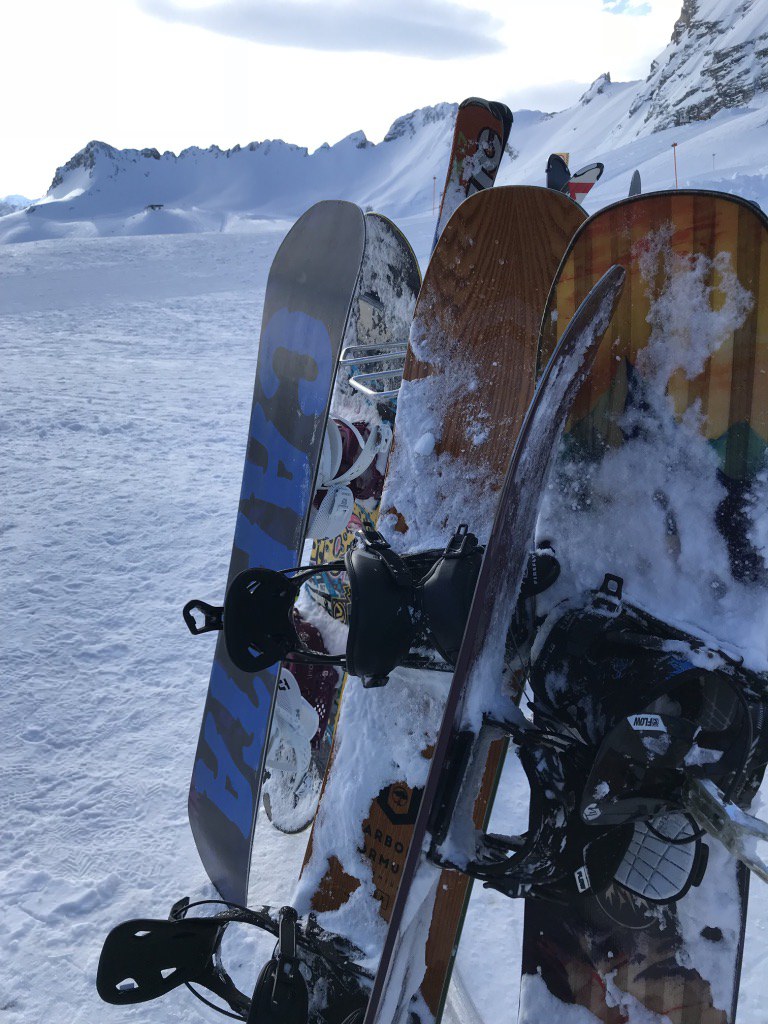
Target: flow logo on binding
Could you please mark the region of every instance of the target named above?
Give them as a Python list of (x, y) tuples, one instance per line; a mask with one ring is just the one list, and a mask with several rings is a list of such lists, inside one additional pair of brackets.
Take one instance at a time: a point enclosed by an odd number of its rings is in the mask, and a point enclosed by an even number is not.
[(643, 731), (668, 732), (661, 716), (652, 714), (636, 714), (628, 717), (628, 722), (632, 729), (636, 731)]
[(575, 875), (575, 879), (578, 891), (581, 894), (588, 892), (591, 888), (591, 883), (589, 873), (585, 864), (576, 870)]

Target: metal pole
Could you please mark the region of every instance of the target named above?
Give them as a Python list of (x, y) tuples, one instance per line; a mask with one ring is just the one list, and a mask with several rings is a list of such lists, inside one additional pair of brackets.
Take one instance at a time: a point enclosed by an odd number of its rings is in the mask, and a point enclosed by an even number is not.
[(676, 142), (672, 143), (674, 161), (675, 181), (675, 189), (679, 189), (678, 180), (677, 162), (676, 155), (676, 149), (678, 144)]
[(433, 218), (435, 214), (436, 192), (436, 176), (433, 176), (433, 193), (432, 208), (432, 212)]

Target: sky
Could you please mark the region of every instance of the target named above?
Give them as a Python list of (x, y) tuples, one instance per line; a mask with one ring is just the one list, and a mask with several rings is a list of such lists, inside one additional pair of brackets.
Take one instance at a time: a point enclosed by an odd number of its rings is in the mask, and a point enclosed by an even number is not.
[(615, 82), (646, 78), (651, 61), (668, 43), (683, 0), (321, 0), (24, 0), (11, 0), (2, 13), (3, 54), (0, 63), (0, 198), (13, 193), (37, 199), (48, 189), (55, 170), (94, 138), (120, 148), (173, 150), (216, 144), (222, 148), (275, 137), (313, 149), (362, 129), (373, 142), (380, 141), (395, 118), (420, 107), (476, 95), (505, 101), (512, 107), (557, 111), (576, 101), (590, 82), (607, 70)]

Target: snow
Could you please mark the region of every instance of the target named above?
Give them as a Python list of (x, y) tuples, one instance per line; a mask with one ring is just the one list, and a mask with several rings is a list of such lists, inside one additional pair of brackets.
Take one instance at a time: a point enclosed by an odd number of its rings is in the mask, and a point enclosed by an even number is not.
[[(263, 235), (49, 242), (3, 250), (0, 341), (2, 362), (3, 598), (5, 612), (2, 770), (6, 811), (0, 863), (3, 947), (0, 981), (5, 1021), (116, 1021), (121, 1014), (98, 1003), (93, 985), (99, 945), (107, 929), (123, 916), (164, 916), (176, 896), (201, 888), (201, 870), (186, 820), (186, 792), (213, 646), (186, 636), (179, 609), (188, 596), (202, 592), (215, 598), (226, 573), (242, 465), (241, 447), (223, 439), (245, 436), (253, 379), (255, 344), (267, 268), (282, 231), (274, 229)], [(176, 1007), (159, 1010), (155, 1019), (175, 1020)], [(257, 853), (254, 876), (267, 875)]]
[[(115, 1024), (133, 1019), (166, 1024), (210, 1021), (213, 1014), (183, 990), (133, 1012), (101, 1004), (94, 990), (102, 939), (113, 925), (132, 916), (164, 917), (179, 896), (212, 897), (186, 822), (186, 796), (213, 651), (213, 639), (188, 636), (179, 609), (192, 595), (218, 602), (229, 561), (267, 269), (280, 241), (297, 216), (319, 198), (346, 198), (396, 218), (426, 266), (434, 225), (432, 178), (443, 181), (456, 105), (443, 104), (399, 118), (384, 141), (373, 147), (360, 132), (314, 153), (276, 139), (226, 151), (190, 149), (177, 156), (91, 144), (60, 170), (48, 195), (35, 203), (16, 195), (0, 200), (0, 242), (0, 263), (0, 471), (4, 482), (1, 536), (4, 688), (0, 767), (5, 828), (0, 851), (0, 1011), (6, 1024)], [(731, 87), (765, 59), (765, 5), (703, 0), (699, 14), (720, 27), (706, 53), (690, 52), (690, 32), (665, 50), (648, 83), (614, 83), (602, 75), (575, 106), (561, 112), (517, 111), (498, 184), (541, 184), (548, 153), (569, 150), (572, 169), (599, 160), (607, 170), (584, 204), (589, 213), (626, 195), (634, 168), (641, 171), (644, 191), (674, 186), (671, 144), (676, 143), (680, 187), (720, 189), (768, 205), (765, 90), (703, 121), (664, 128), (666, 113), (694, 88), (696, 103), (712, 97), (705, 66)], [(660, 399), (654, 408), (665, 452), (656, 462), (658, 505), (635, 518), (659, 526), (636, 537), (632, 521), (607, 556), (638, 570), (632, 599), (719, 635), (730, 617), (749, 615), (748, 662), (762, 666), (768, 657), (765, 622), (736, 584), (721, 594), (729, 567), (721, 540), (703, 517), (672, 575), (653, 582), (638, 552), (665, 546), (664, 503), (678, 508), (712, 471), (706, 446), (683, 451), (673, 437), (671, 412)], [(523, 905), (477, 886), (466, 917), (458, 958), (458, 984), (445, 1021), (511, 1020), (518, 1002)], [(677, 304), (692, 311), (687, 374), (747, 312), (749, 300), (720, 265), (724, 300), (716, 317), (702, 315), (706, 268), (693, 264), (655, 308), (660, 332)], [(278, 834), (261, 815), (255, 840), (250, 903), (281, 905), (311, 890), (313, 865), (295, 889), (307, 837)], [(738, 1018), (748, 1024), (764, 1019), (763, 980), (768, 957), (768, 887), (753, 881)], [(527, 782), (516, 758), (507, 758), (491, 829), (519, 833), (527, 824)], [(241, 931), (226, 940), (225, 954), (239, 985), (248, 991), (272, 943)], [(642, 495), (635, 468), (649, 462), (639, 439), (602, 465), (590, 486), (609, 493), (619, 479)], [(589, 1024), (592, 1014), (552, 999), (540, 979), (528, 976), (542, 1020), (556, 1014), (561, 1024)], [(343, 714), (355, 718), (363, 697), (389, 715), (398, 712), (397, 678), (388, 687), (345, 699)], [(712, 597), (693, 612), (681, 597), (703, 561), (712, 577)], [(753, 492), (755, 543), (768, 548), (767, 473)], [(420, 409), (415, 458), (428, 458), (438, 441), (428, 401)], [(428, 737), (430, 685), (426, 679), (421, 704), (398, 709), (409, 729)], [(600, 583), (578, 545), (561, 582)], [(362, 944), (380, 937), (381, 921), (354, 921), (352, 899), (347, 929)], [(724, 933), (733, 932), (733, 896), (724, 870), (719, 919)], [(662, 345), (648, 350), (660, 381), (671, 374)], [(386, 758), (369, 767), (374, 785), (390, 783)], [(343, 855), (359, 858), (356, 836), (339, 834)], [(710, 967), (717, 1001), (729, 1000), (715, 962)], [(664, 1020), (626, 1005), (632, 1024)], [(664, 102), (652, 110), (648, 94), (664, 77)], [(345, 730), (349, 742), (374, 745), (376, 736)], [(427, 761), (410, 763), (408, 782), (419, 783)], [(355, 791), (341, 785), (335, 801), (354, 803)], [(728, 69), (720, 56), (738, 46), (737, 61)], [(705, 496), (711, 509), (720, 497), (713, 483)], [(681, 922), (696, 942), (696, 921)], [(599, 513), (585, 515), (599, 534)]]
[[(0, 243), (78, 236), (251, 231), (276, 218), (292, 222), (313, 203), (322, 199), (345, 198), (401, 221), (433, 210), (434, 178), (440, 188), (444, 180), (456, 105), (444, 103), (414, 111), (397, 120), (381, 144), (369, 143), (361, 131), (314, 152), (280, 140), (267, 140), (228, 150), (190, 148), (177, 155), (149, 150), (118, 150), (102, 142), (92, 142), (58, 170), (48, 195), (18, 211), (0, 205)], [(672, 143), (676, 143), (679, 186), (737, 193), (768, 208), (768, 162), (764, 153), (768, 112), (768, 78), (764, 73), (768, 23), (762, 2), (746, 0), (733, 8), (723, 0), (702, 0), (697, 24), (663, 52), (647, 82), (616, 83), (603, 73), (573, 106), (557, 113), (517, 110), (497, 184), (542, 184), (547, 158), (552, 151), (569, 152), (573, 171), (599, 160), (605, 165), (605, 174), (583, 203), (589, 213), (626, 195), (634, 169), (640, 169), (644, 191), (675, 187)], [(676, 124), (668, 117), (685, 101), (702, 107), (709, 119)]]
[[(648, 319), (652, 329), (647, 347), (638, 356), (637, 367), (644, 380), (642, 424), (636, 409), (628, 408), (619, 426), (632, 440), (610, 451), (598, 464), (566, 466), (548, 488), (548, 502), (539, 524), (540, 536), (556, 537), (565, 552), (563, 572), (549, 599), (598, 587), (607, 566), (626, 581), (632, 600), (665, 619), (715, 636), (742, 637), (741, 655), (749, 666), (763, 670), (768, 662), (766, 609), (755, 604), (753, 587), (732, 578), (727, 547), (715, 524), (716, 510), (726, 491), (716, 477), (717, 455), (698, 430), (698, 408), (690, 408), (679, 422), (665, 388), (678, 371), (691, 380), (702, 370), (705, 360), (740, 328), (755, 300), (741, 287), (725, 252), (711, 261), (701, 257), (692, 262), (664, 252), (668, 233), (662, 230), (644, 252), (639, 265), (652, 300)], [(619, 494), (633, 511), (616, 531), (615, 496)], [(653, 292), (653, 278), (661, 266), (669, 282), (661, 294)], [(710, 291), (714, 290), (717, 310), (710, 309)], [(713, 290), (706, 284), (710, 274), (717, 283)], [(699, 586), (704, 571), (708, 590)], [(593, 551), (601, 551), (601, 558), (595, 562)]]
[[(134, 916), (162, 917), (180, 895), (211, 896), (186, 823), (186, 794), (213, 649), (211, 638), (190, 638), (179, 611), (191, 595), (218, 601), (229, 559), (266, 274), (287, 223), (265, 221), (252, 233), (50, 240), (0, 249), (0, 357), (2, 388), (0, 464), (5, 485), (2, 533), (5, 685), (3, 715), (5, 741), (0, 748), (6, 826), (0, 854), (3, 1019), (12, 1024), (63, 1021), (90, 1024), (126, 1021), (131, 1013), (99, 1003), (93, 986), (101, 942), (112, 925)], [(476, 886), (457, 960), (465, 989), (485, 1021), (508, 1017), (518, 998), (522, 905)], [(283, 836), (269, 827), (262, 815), (254, 847), (250, 902), (281, 905), (292, 896), (307, 836)], [(768, 889), (754, 882), (741, 999), (742, 1020), (760, 1020), (763, 963), (768, 957)], [(526, 827), (527, 788), (518, 763), (509, 758), (491, 827), (516, 832)], [(182, 991), (134, 1012), (143, 1022), (209, 1021), (211, 1013)], [(423, 264), (432, 238), (431, 212), (402, 223)], [(244, 989), (255, 980), (242, 940), (232, 941)]]
[[(368, 816), (372, 793), (376, 794), (392, 783), (403, 782), (411, 788), (423, 788), (430, 763), (420, 752), (435, 743), (447, 677), (437, 672), (423, 673), (417, 690), (402, 671), (395, 671), (385, 687), (364, 690), (358, 679), (348, 679), (341, 705), (336, 743), (336, 757), (341, 761), (364, 767), (364, 784), (358, 775), (336, 772), (329, 775), (318, 813), (320, 835), (333, 838), (333, 854), (352, 877), (365, 879), (341, 909), (317, 916), (320, 924), (342, 934), (371, 957), (371, 967), (376, 967), (387, 928), (379, 913), (379, 904), (370, 898), (374, 888), (369, 863), (360, 849), (360, 823)], [(293, 901), (301, 914), (310, 910), (310, 902), (328, 868), (328, 851), (316, 841), (313, 845), (313, 854), (304, 871)], [(390, 744), (381, 750), (378, 722), (387, 721)]]

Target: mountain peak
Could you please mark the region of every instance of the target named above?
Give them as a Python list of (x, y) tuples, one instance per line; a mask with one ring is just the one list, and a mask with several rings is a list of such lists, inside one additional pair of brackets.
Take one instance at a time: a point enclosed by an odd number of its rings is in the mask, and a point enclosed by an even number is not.
[(670, 43), (662, 54), (653, 62), (649, 76), (630, 108), (630, 116), (645, 111), (638, 131), (655, 131), (709, 119), (722, 110), (747, 105), (759, 94), (768, 93), (768, 7), (762, 0), (684, 0), (680, 16), (675, 24)]
[(611, 83), (611, 77), (609, 71), (599, 76), (582, 95), (579, 100), (579, 105), (587, 105), (597, 96), (603, 93)]
[(419, 128), (423, 126), (445, 120), (454, 121), (458, 108), (458, 104), (442, 102), (432, 106), (420, 108), (398, 118), (393, 123), (384, 138), (383, 142), (390, 142), (400, 138), (407, 138), (415, 136)]

